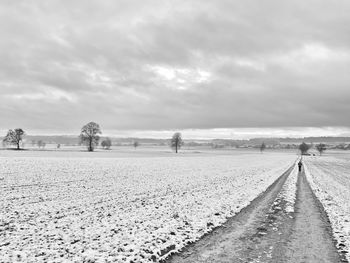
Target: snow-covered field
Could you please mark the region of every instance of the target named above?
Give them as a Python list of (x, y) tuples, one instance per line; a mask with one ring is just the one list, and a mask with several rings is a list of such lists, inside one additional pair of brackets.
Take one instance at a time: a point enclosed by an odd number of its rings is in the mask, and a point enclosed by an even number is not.
[(180, 249), (188, 243), (194, 241), (239, 211), (277, 179), (296, 159), (296, 155), (266, 153), (264, 154), (245, 154), (230, 156), (200, 155), (196, 156), (113, 158), (101, 158), (9, 157), (0, 157), (0, 248), (1, 262), (12, 262), (16, 260), (27, 262), (83, 262), (139, 262), (158, 261), (169, 253)]
[(285, 212), (289, 213), (293, 213), (294, 211), (295, 204), (296, 200), (297, 184), (298, 178), (298, 169), (297, 162), (301, 159), (298, 159), (295, 163), (293, 168), (291, 172), (283, 186), (277, 198), (278, 199), (283, 199), (286, 203), (285, 208)]
[(329, 156), (315, 157), (310, 157), (304, 158), (305, 164), (306, 162), (305, 170), (308, 180), (316, 195), (323, 205), (328, 215), (332, 225), (335, 237), (337, 240), (338, 249), (347, 255), (348, 260), (350, 261), (350, 179), (350, 159), (340, 155), (336, 157), (338, 158)]

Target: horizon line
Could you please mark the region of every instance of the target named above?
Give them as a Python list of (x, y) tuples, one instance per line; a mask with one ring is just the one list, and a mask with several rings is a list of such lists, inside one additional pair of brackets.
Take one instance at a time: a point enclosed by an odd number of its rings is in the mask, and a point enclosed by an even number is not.
[[(179, 129), (157, 130), (105, 130), (100, 137), (125, 138), (158, 139), (164, 139), (171, 138), (174, 132), (181, 132), (184, 140), (209, 140), (220, 139), (243, 140), (261, 138), (295, 138), (318, 137), (350, 137), (350, 127), (281, 127), (269, 128), (223, 128), (201, 129)], [(48, 130), (25, 129), (26, 135), (31, 136), (79, 136), (79, 132), (68, 131), (64, 132)], [(8, 130), (0, 129), (1, 134), (5, 135)]]

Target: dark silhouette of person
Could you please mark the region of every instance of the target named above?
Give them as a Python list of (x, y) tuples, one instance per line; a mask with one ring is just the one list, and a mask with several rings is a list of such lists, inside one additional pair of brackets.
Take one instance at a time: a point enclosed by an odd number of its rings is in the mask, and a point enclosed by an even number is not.
[(303, 165), (301, 159), (298, 163), (299, 172), (301, 172), (302, 166)]

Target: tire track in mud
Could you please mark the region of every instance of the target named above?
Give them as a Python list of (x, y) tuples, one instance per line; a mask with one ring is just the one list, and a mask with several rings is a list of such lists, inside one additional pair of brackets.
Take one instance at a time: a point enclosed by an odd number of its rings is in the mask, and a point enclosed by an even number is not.
[(222, 263), (231, 262), (261, 262), (265, 258), (270, 260), (274, 251), (280, 253), (278, 248), (281, 244), (277, 243), (276, 238), (283, 240), (284, 235), (290, 234), (288, 231), (279, 231), (279, 228), (284, 226), (281, 222), (288, 219), (283, 211), (282, 204), (282, 200), (276, 200), (277, 197), (294, 166), (294, 164), (270, 186), (247, 206), (221, 226), (217, 228), (194, 243), (189, 245), (179, 253), (172, 255), (167, 259), (162, 262), (169, 263), (187, 263), (218, 262)]
[(343, 255), (337, 252), (330, 224), (322, 205), (316, 197), (308, 183), (304, 172), (298, 173), (297, 192), (295, 207), (295, 212), (291, 213), (285, 212), (286, 201), (279, 194), (287, 178), (292, 171), (293, 165), (263, 193), (255, 199), (239, 213), (227, 221), (224, 225), (217, 228), (196, 242), (189, 245), (180, 252), (171, 256), (162, 262), (171, 263), (197, 263), (208, 262), (227, 263), (239, 263), (243, 262), (252, 263), (261, 263), (265, 262), (274, 263), (326, 263), (348, 262)]

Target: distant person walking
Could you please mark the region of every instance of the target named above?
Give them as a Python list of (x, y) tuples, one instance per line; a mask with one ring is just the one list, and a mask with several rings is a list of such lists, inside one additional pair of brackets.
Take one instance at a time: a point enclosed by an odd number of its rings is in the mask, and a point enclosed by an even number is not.
[(301, 159), (298, 163), (299, 172), (301, 172), (302, 167), (303, 163), (302, 165), (302, 161)]

